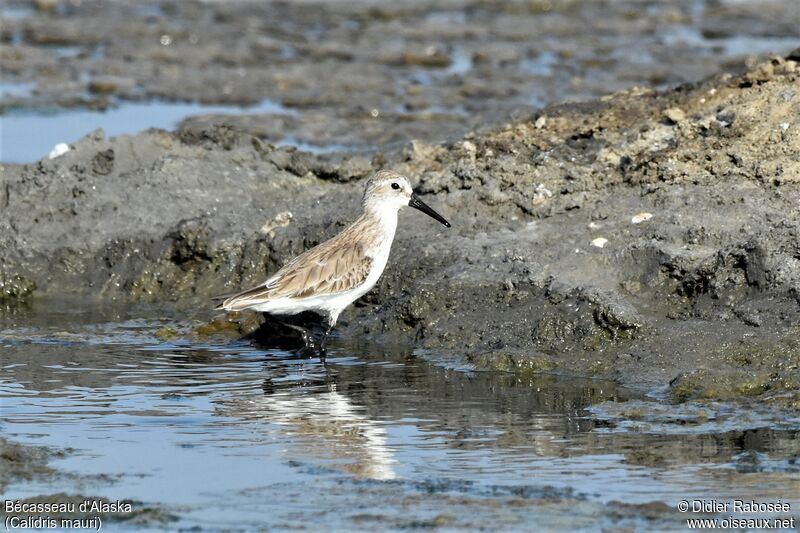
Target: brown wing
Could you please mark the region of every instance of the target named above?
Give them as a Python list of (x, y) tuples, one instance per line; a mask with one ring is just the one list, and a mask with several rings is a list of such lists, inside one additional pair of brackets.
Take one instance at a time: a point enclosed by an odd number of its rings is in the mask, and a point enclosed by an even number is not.
[(301, 254), (284, 266), (264, 284), (235, 295), (227, 299), (220, 307), (230, 310), (241, 310), (256, 304), (283, 297), (300, 299), (323, 294), (333, 294), (355, 288), (366, 280), (372, 265), (372, 258), (366, 255), (363, 241), (337, 238), (324, 243)]

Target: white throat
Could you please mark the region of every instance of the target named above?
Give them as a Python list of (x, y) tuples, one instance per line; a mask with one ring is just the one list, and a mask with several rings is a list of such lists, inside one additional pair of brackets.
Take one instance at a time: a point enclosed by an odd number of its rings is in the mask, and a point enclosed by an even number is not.
[(380, 227), (383, 230), (384, 238), (391, 242), (394, 237), (398, 221), (398, 212), (401, 206), (394, 202), (386, 201), (367, 206), (366, 211), (369, 217), (373, 219)]

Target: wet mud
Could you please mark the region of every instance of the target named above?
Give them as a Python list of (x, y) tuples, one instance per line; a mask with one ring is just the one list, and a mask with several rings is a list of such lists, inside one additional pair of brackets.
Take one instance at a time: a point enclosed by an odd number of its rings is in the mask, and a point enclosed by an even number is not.
[(0, 442), (0, 490), (5, 490), (9, 482), (16, 481), (22, 479), (45, 478), (55, 473), (47, 464), (50, 457), (59, 453), (40, 447), (30, 447), (21, 445), (2, 438)]

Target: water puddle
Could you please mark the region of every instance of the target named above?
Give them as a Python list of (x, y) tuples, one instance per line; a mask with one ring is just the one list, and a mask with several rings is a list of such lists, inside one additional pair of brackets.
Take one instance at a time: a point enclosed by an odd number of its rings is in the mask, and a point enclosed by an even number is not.
[(558, 55), (554, 51), (545, 50), (535, 56), (523, 59), (520, 66), (522, 70), (531, 74), (544, 77), (552, 75), (555, 68), (557, 68), (560, 62)]
[(443, 71), (447, 75), (463, 75), (470, 71), (473, 67), (473, 57), (461, 46), (455, 46), (451, 54), (451, 64)]
[[(91, 490), (111, 499), (128, 498), (168, 508), (180, 518), (173, 528), (292, 528), (323, 520), (329, 529), (382, 529), (437, 526), (460, 529), (491, 523), (502, 529), (525, 530), (535, 523), (546, 529), (595, 529), (608, 526), (678, 526), (673, 510), (680, 499), (751, 497), (792, 499), (796, 494), (797, 420), (776, 424), (751, 412), (747, 425), (736, 423), (742, 411), (728, 405), (691, 423), (692, 410), (656, 404), (607, 382), (545, 376), (522, 378), (506, 374), (463, 372), (432, 365), (406, 348), (371, 346), (367, 339), (336, 339), (326, 362), (240, 341), (201, 339), (185, 334), (162, 341), (165, 326), (185, 332), (193, 322), (170, 310), (144, 307), (112, 309), (73, 302), (0, 312), (2, 429), (6, 437), (19, 443), (73, 449), (50, 465), (75, 476), (13, 484), (6, 498)], [(664, 501), (660, 514), (646, 519), (638, 506)], [(691, 424), (694, 431), (672, 431)]]
[(705, 37), (698, 28), (689, 26), (677, 26), (665, 32), (662, 38), (663, 43), (670, 47), (682, 46), (696, 48), (704, 51), (731, 57), (787, 53), (798, 46), (798, 37), (780, 37), (749, 35), (737, 35), (712, 38)]
[(36, 84), (32, 82), (22, 82), (0, 81), (0, 98), (23, 98), (31, 95)]
[(54, 109), (48, 112), (25, 110), (11, 110), (0, 117), (0, 161), (7, 163), (31, 163), (46, 156), (56, 144), (73, 142), (97, 128), (102, 128), (108, 136), (137, 133), (148, 128), (174, 129), (183, 120), (189, 116), (207, 114), (239, 115), (258, 114), (276, 114), (291, 115), (297, 112), (273, 100), (265, 100), (254, 106), (245, 107), (231, 106), (211, 106), (194, 103), (166, 102), (124, 103), (105, 111), (81, 109)]
[(62, 46), (52, 46), (48, 48), (53, 54), (56, 58), (74, 58), (79, 56), (85, 51), (85, 47), (81, 45), (64, 45)]
[(275, 144), (280, 147), (293, 147), (299, 150), (317, 154), (344, 153), (355, 153), (368, 152), (375, 149), (373, 146), (365, 145), (352, 145), (337, 143), (316, 144), (308, 142), (291, 135), (287, 135)]
[(437, 24), (445, 26), (455, 26), (467, 24), (467, 15), (462, 11), (453, 11), (431, 11), (425, 15), (424, 20), (426, 23)]
[(0, 18), (10, 20), (22, 20), (30, 17), (34, 15), (35, 11), (32, 5), (28, 4), (12, 4), (10, 3), (7, 5), (0, 6)]

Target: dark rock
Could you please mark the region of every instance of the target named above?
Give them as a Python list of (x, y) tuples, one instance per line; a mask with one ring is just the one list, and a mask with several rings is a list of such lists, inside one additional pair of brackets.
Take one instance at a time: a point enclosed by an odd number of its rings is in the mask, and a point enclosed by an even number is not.
[(115, 154), (113, 149), (111, 148), (98, 152), (93, 158), (91, 164), (93, 173), (103, 176), (110, 174), (114, 168), (114, 164)]

